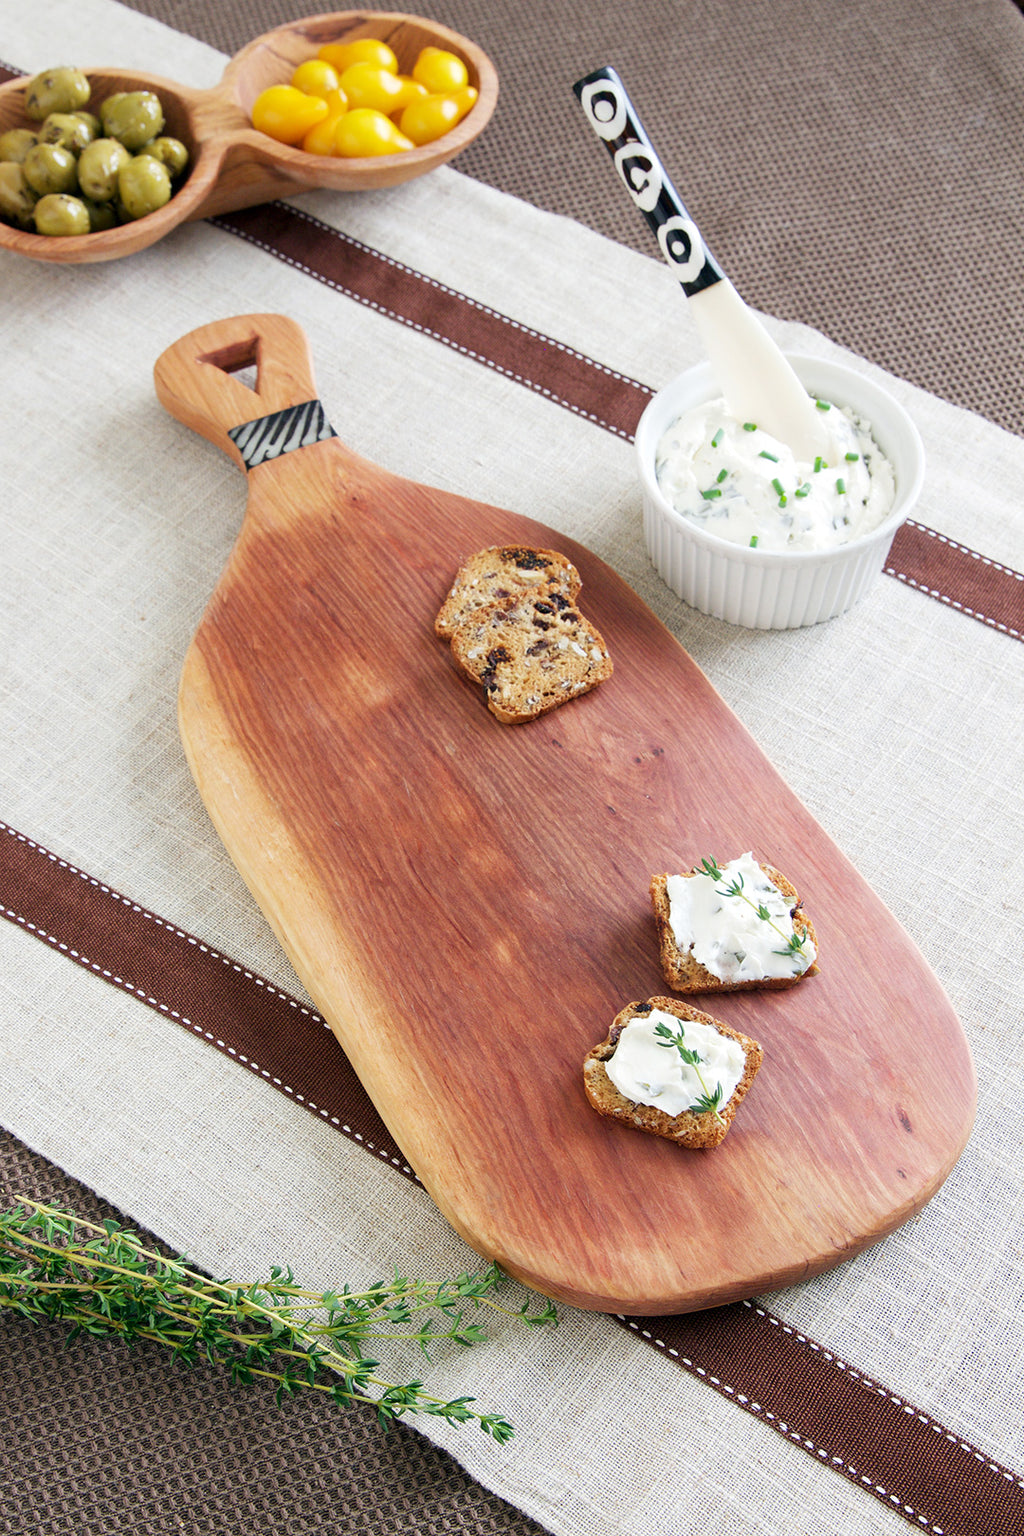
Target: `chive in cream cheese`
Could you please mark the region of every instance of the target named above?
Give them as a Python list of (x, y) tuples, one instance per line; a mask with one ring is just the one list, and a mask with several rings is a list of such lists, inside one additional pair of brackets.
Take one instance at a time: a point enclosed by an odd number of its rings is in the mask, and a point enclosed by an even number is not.
[(733, 543), (771, 551), (821, 550), (842, 545), (875, 529), (889, 514), (895, 499), (895, 473), (871, 435), (869, 425), (849, 410), (818, 400), (829, 446), (812, 461), (799, 460), (788, 447), (754, 422), (742, 422), (729, 415), (724, 400), (716, 398), (679, 417), (663, 434), (657, 447), (655, 469), (660, 490), (677, 512), (708, 532)]

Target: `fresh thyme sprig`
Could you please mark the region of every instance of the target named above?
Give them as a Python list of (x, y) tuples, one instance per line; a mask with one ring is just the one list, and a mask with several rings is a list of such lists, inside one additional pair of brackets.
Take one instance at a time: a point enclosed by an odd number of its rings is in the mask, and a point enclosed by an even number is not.
[[(770, 926), (784, 942), (785, 948), (773, 952), (806, 961), (804, 946), (807, 935), (798, 935), (794, 928), (793, 934), (787, 935), (772, 918), (766, 905), (755, 902), (745, 893), (742, 873), (738, 873), (724, 890), (715, 893), (724, 898), (741, 898), (757, 913), (759, 918)], [(702, 858), (699, 868), (703, 873), (716, 881), (725, 879), (725, 873), (713, 858)]]
[(466, 1314), (486, 1308), (536, 1326), (558, 1321), (552, 1302), (533, 1314), (528, 1301), (517, 1311), (500, 1303), (493, 1294), (505, 1278), (498, 1266), (451, 1280), (413, 1280), (399, 1275), (361, 1290), (314, 1292), (296, 1284), (291, 1270), (273, 1266), (268, 1279), (252, 1283), (213, 1279), (181, 1261), (147, 1249), (137, 1235), (109, 1219), (98, 1225), (72, 1213), (23, 1197), (13, 1209), (0, 1213), (0, 1305), (34, 1321), (55, 1320), (70, 1324), (69, 1341), (79, 1334), (116, 1335), (129, 1345), (140, 1339), (160, 1343), (187, 1367), (203, 1359), (227, 1369), (233, 1380), (244, 1385), (262, 1379), (276, 1383), (276, 1401), (305, 1388), (324, 1392), (339, 1404), (369, 1403), (385, 1427), (408, 1412), (438, 1416), (453, 1424), (472, 1422), (501, 1445), (514, 1434), (513, 1426), (498, 1415), (477, 1411), (470, 1396), (445, 1401), (426, 1392), (422, 1382), (390, 1383), (378, 1374), (379, 1362), (362, 1354), (367, 1340), (414, 1341), (429, 1360), (431, 1347), (445, 1339), (467, 1347), (488, 1337)]
[(691, 1113), (714, 1113), (721, 1124), (725, 1123), (720, 1111), (723, 1092), (721, 1081), (717, 1084), (714, 1093), (709, 1092), (706, 1080), (700, 1070), (701, 1057), (698, 1052), (685, 1046), (683, 1032), (676, 1032), (662, 1022), (655, 1026), (654, 1034), (660, 1037), (657, 1043), (664, 1048), (675, 1049), (686, 1064), (692, 1066), (704, 1091), (702, 1096), (688, 1108)]

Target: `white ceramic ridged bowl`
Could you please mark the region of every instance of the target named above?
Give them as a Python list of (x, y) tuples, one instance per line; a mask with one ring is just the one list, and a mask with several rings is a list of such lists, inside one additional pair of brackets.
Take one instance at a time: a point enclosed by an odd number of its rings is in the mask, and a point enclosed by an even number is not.
[(905, 410), (888, 391), (840, 361), (789, 354), (796, 373), (810, 393), (851, 409), (870, 424), (874, 439), (895, 470), (896, 494), (892, 511), (879, 527), (843, 546), (825, 550), (771, 551), (737, 545), (706, 531), (676, 512), (658, 488), (654, 456), (663, 433), (679, 416), (719, 394), (710, 364), (699, 365), (675, 379), (651, 399), (640, 420), (635, 438), (643, 500), (644, 535), (650, 558), (667, 585), (682, 599), (701, 612), (748, 628), (787, 629), (818, 623), (844, 612), (863, 596), (881, 572), (898, 527), (910, 513), (920, 493), (924, 472), (924, 450), (918, 431)]

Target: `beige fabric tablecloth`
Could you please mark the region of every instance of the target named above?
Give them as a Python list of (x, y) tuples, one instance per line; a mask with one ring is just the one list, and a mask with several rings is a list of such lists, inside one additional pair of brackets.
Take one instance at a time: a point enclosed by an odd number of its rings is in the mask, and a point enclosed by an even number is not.
[[(116, 265), (60, 269), (0, 255), (3, 685), (0, 701), (0, 815), (13, 827), (298, 997), (302, 990), (206, 819), (177, 742), (174, 699), (180, 661), (240, 524), (246, 484), (227, 460), (167, 417), (153, 395), (151, 368), (161, 350), (191, 328), (233, 312), (280, 311), (300, 322), (312, 340), (320, 396), (337, 430), (358, 452), (400, 473), (540, 518), (611, 562), (680, 639), (815, 815), (913, 936), (946, 987), (970, 1040), (981, 1084), (976, 1131), (946, 1186), (912, 1223), (846, 1266), (769, 1300), (772, 1310), (1009, 1468), (1024, 1468), (1024, 1367), (1020, 1339), (1020, 893), (1024, 879), (1022, 651), (1018, 641), (888, 577), (848, 616), (809, 631), (763, 634), (732, 628), (686, 609), (654, 575), (643, 547), (631, 445), (556, 403), (321, 284), (210, 224), (182, 228), (148, 251)], [(10, 923), (0, 926), (0, 1122), (29, 1145), (214, 1272), (247, 1274), (284, 1259), (312, 1285), (366, 1279), (391, 1267), (456, 1270), (473, 1261), (425, 1196), (274, 1089)], [(557, 1534), (904, 1532), (906, 1521), (605, 1318), (565, 1309), (557, 1334), (498, 1329), (492, 1344), (437, 1359), (425, 1379), (446, 1396), (469, 1393), (509, 1414), (519, 1431), (507, 1448), (433, 1422), (415, 1426), (454, 1454), (475, 1479)], [(387, 193), (304, 196), (299, 206), (379, 251), (615, 370), (656, 387), (700, 355), (674, 280), (658, 262), (448, 170)], [(1024, 442), (900, 380), (887, 380), (918, 421), (929, 459), (920, 521), (1018, 571), (1024, 570)], [(2, 54), (27, 71), (49, 63), (56, 35), (66, 56), (152, 70), (201, 86), (218, 80), (224, 57), (106, 0), (50, 0), (44, 9), (4, 8)], [(801, 326), (768, 323), (785, 345), (831, 355), (835, 344)]]

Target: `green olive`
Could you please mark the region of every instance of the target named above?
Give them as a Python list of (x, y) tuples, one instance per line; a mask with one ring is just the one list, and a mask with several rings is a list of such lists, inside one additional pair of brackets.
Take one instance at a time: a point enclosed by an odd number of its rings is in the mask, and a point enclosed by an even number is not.
[(40, 196), (77, 190), (77, 166), (75, 156), (68, 150), (57, 144), (47, 144), (39, 143), (29, 150), (22, 165), (25, 178), (31, 188)]
[(34, 220), (37, 233), (48, 236), (63, 236), (89, 234), (90, 230), (90, 220), (88, 210), (80, 198), (64, 194), (49, 194), (40, 198), (35, 207)]
[(26, 182), (22, 166), (12, 161), (0, 162), (0, 218), (22, 228), (32, 228), (33, 210), (37, 200), (37, 195)]
[(87, 211), (89, 219), (89, 233), (98, 233), (115, 227), (118, 222), (117, 213), (112, 201), (98, 202), (90, 198), (83, 196), (81, 200)]
[(25, 156), (38, 140), (36, 134), (31, 130), (23, 128), (12, 128), (0, 135), (0, 162), (10, 161), (20, 164), (24, 161)]
[(78, 235), (112, 229), (117, 223), (136, 220), (164, 206), (173, 195), (172, 179), (183, 175), (189, 164), (189, 149), (179, 140), (163, 132), (165, 121), (162, 104), (154, 92), (145, 90), (113, 92), (101, 101), (98, 115), (88, 109), (92, 89), (83, 71), (64, 66), (41, 72), (29, 81), (23, 94), (26, 114), (39, 129), (11, 128), (0, 134), (0, 220), (50, 236)]
[(121, 101), (127, 93), (123, 91), (112, 93), (104, 98), (100, 106), (101, 126), (102, 129), (102, 115), (105, 109), (112, 110), (115, 104)]
[(189, 157), (187, 148), (180, 140), (163, 134), (151, 141), (145, 148), (146, 153), (161, 161), (166, 167), (172, 178), (180, 176), (187, 166)]
[(80, 110), (70, 115), (82, 120), (86, 124), (90, 131), (90, 139), (96, 138), (102, 136), (102, 125), (99, 116), (87, 110)]
[(118, 190), (120, 201), (127, 219), (133, 221), (155, 211), (166, 204), (172, 196), (170, 177), (166, 167), (158, 160), (147, 154), (140, 154), (132, 158), (121, 169), (118, 176)]
[(35, 121), (42, 121), (53, 112), (72, 112), (86, 105), (90, 99), (91, 90), (88, 80), (82, 71), (75, 68), (63, 66), (42, 71), (31, 79), (25, 88), (24, 101), (26, 116)]
[(86, 116), (81, 114), (52, 113), (43, 121), (39, 133), (39, 142), (59, 144), (78, 155), (96, 136)]
[(100, 114), (105, 134), (120, 141), (128, 150), (139, 150), (150, 140), (162, 132), (164, 125), (164, 114), (158, 97), (150, 91), (137, 91), (117, 94), (104, 100), (100, 106)]
[(82, 152), (78, 162), (78, 179), (81, 190), (87, 197), (99, 202), (108, 202), (116, 196), (119, 170), (128, 163), (131, 157), (128, 151), (116, 139), (101, 138), (93, 141)]

